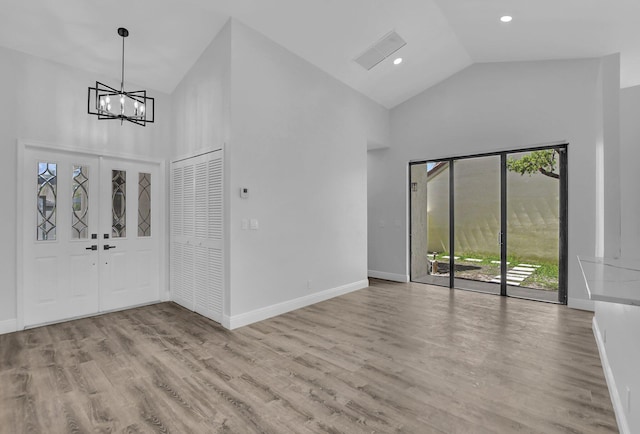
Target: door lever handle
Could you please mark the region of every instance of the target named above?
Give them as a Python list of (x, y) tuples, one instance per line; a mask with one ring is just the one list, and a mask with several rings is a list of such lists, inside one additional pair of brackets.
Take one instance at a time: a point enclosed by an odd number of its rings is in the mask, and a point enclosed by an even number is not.
[(90, 250), (94, 251), (98, 249), (98, 246), (97, 245), (93, 245), (89, 247), (86, 247), (86, 250)]
[(108, 245), (104, 245), (103, 248), (105, 250), (113, 249), (117, 247), (115, 246), (111, 246), (107, 244)]

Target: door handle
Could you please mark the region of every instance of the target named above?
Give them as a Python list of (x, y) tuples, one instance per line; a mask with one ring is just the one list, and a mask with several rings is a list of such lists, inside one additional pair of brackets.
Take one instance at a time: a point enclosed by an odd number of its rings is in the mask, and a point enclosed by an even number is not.
[(90, 250), (94, 251), (98, 249), (98, 246), (97, 245), (93, 245), (89, 247), (86, 247), (86, 250)]
[(103, 248), (105, 250), (113, 249), (117, 247), (115, 246), (111, 246), (107, 244), (108, 245), (104, 245)]

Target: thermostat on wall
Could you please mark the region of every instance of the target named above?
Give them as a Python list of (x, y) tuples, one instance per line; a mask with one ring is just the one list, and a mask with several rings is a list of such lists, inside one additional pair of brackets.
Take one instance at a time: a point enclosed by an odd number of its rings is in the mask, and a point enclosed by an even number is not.
[(244, 199), (248, 198), (249, 196), (249, 192), (248, 188), (240, 188), (240, 197)]

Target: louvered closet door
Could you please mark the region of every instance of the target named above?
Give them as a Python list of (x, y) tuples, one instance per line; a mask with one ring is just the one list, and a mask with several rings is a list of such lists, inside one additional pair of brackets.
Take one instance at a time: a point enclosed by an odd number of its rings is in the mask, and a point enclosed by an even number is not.
[(223, 248), (222, 225), (223, 207), (222, 184), (223, 175), (222, 166), (222, 151), (217, 151), (172, 164), (172, 198), (171, 202), (172, 230), (171, 278), (172, 292), (175, 301), (188, 308), (217, 321), (221, 322), (223, 313)]
[(183, 235), (183, 216), (184, 194), (184, 162), (172, 163), (171, 175), (170, 228), (170, 287), (173, 300), (189, 309), (193, 309), (193, 293), (189, 294), (185, 287), (184, 280), (185, 276), (184, 263), (184, 246), (186, 241)]

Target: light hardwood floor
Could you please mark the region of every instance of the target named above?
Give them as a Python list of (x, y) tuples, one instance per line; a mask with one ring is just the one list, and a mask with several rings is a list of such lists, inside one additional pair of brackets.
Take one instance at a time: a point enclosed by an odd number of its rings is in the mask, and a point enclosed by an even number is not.
[(207, 433), (211, 432), (330, 433), (600, 433), (617, 432), (616, 423), (591, 327), (592, 314), (560, 306), (416, 284), (402, 284), (373, 280), (369, 288), (231, 332), (171, 302), (0, 336), (0, 433), (140, 432)]

